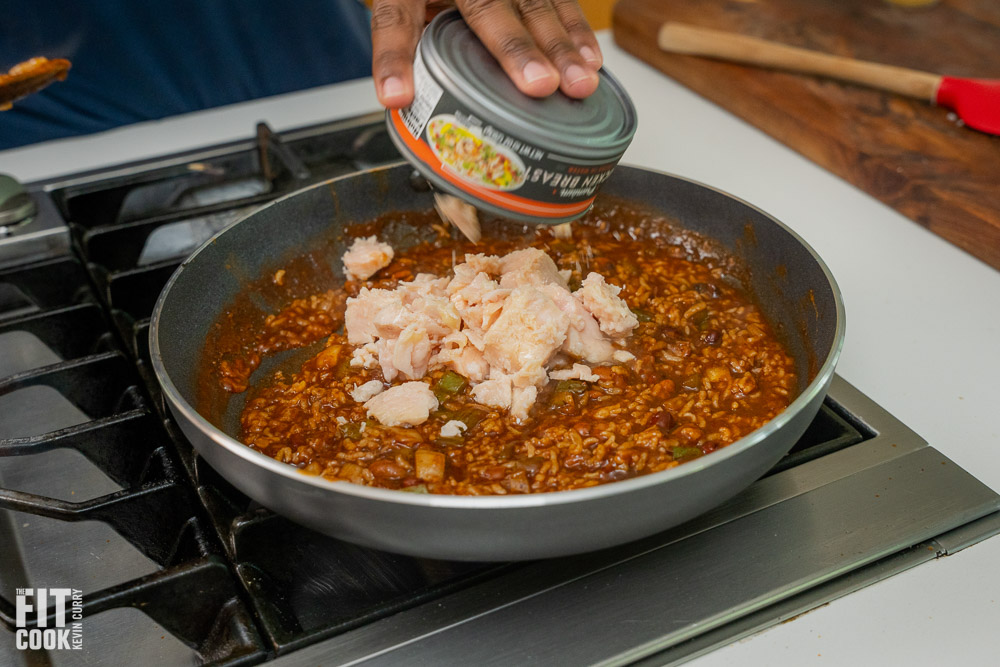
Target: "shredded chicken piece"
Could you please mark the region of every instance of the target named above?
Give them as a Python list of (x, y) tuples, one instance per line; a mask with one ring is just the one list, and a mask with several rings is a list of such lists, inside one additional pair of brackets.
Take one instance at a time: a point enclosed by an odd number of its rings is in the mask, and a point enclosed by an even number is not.
[(550, 229), (556, 238), (566, 240), (572, 238), (573, 231), (572, 222), (568, 222), (555, 225)]
[[(413, 281), (402, 283), (393, 290), (362, 288), (357, 297), (348, 299), (345, 314), (345, 325), (349, 343), (366, 346), (374, 343), (374, 352), (386, 380), (390, 382), (400, 374), (409, 379), (419, 379), (426, 374), (433, 356), (445, 337), (458, 332), (462, 320), (444, 291), (449, 279), (438, 279), (428, 274), (418, 274)], [(351, 364), (370, 367), (369, 357), (371, 350), (359, 354), (356, 350)]]
[(394, 379), (397, 373), (409, 379), (418, 379), (423, 377), (427, 372), (432, 352), (432, 342), (427, 330), (416, 323), (412, 323), (402, 330), (395, 339), (384, 339), (378, 342), (377, 346), (385, 344), (380, 350), (379, 358), (383, 373), (388, 381)]
[(498, 283), (489, 277), (486, 272), (478, 272), (472, 280), (466, 283), (466, 276), (457, 276), (448, 285), (450, 300), (463, 320), (466, 334), (472, 334), (469, 338), (478, 349), (482, 350), (482, 337), (498, 318), (506, 300), (510, 293), (510, 289), (501, 289)]
[(619, 338), (626, 336), (638, 325), (638, 320), (625, 303), (618, 295), (621, 291), (620, 287), (606, 283), (603, 276), (595, 272), (591, 272), (583, 281), (581, 288), (574, 293), (574, 297), (579, 299), (586, 309), (597, 318), (602, 331), (612, 337)]
[(440, 432), (441, 437), (459, 437), (469, 427), (466, 423), (459, 420), (450, 420), (443, 425)]
[(394, 250), (389, 244), (378, 241), (377, 237), (372, 236), (365, 238), (357, 238), (343, 256), (342, 260), (347, 278), (355, 280), (366, 280), (383, 268), (390, 264), (394, 255)]
[(492, 275), (498, 275), (501, 271), (501, 258), (497, 256), (480, 253), (478, 254), (467, 254), (465, 257), (465, 264), (476, 273), (482, 272)]
[(519, 421), (526, 419), (530, 409), (534, 404), (537, 398), (538, 387), (532, 385), (513, 389), (510, 411), (512, 416)]
[(500, 263), (501, 274), (500, 287), (507, 288), (514, 288), (520, 286), (537, 286), (545, 284), (554, 284), (564, 287), (568, 286), (566, 279), (559, 271), (553, 260), (544, 251), (534, 248), (528, 248), (523, 250), (515, 251), (503, 257)]
[(482, 353), (476, 346), (472, 345), (465, 331), (459, 331), (444, 337), (441, 342), (442, 347), (431, 361), (431, 366), (445, 366), (464, 376), (474, 383), (484, 381), (489, 375), (490, 367)]
[(548, 297), (534, 287), (522, 286), (513, 290), (505, 301), (500, 315), (486, 332), (484, 354), (489, 363), (503, 372), (515, 374), (543, 367), (560, 348), (565, 340), (569, 320)]
[(364, 405), (368, 415), (373, 417), (385, 426), (418, 425), (427, 420), (431, 411), (438, 408), (438, 401), (428, 384), (420, 381), (411, 381), (389, 388), (370, 399)]
[(472, 388), (471, 393), (475, 400), (481, 404), (508, 410), (511, 406), (512, 394), (512, 386), (510, 376), (495, 377), (478, 384)]
[(352, 367), (362, 367), (368, 369), (374, 369), (378, 364), (377, 351), (377, 347), (373, 342), (369, 342), (355, 349), (352, 355), (351, 361), (349, 362)]
[[(569, 291), (567, 277), (543, 251), (529, 247), (501, 257), (469, 253), (450, 279), (421, 274), (391, 290), (362, 288), (357, 296), (347, 300), (345, 326), (349, 343), (356, 345), (350, 364), (367, 368), (379, 366), (387, 383), (399, 377), (412, 381), (389, 389), (364, 403), (371, 415), (386, 425), (422, 423), (429, 389), (418, 381), (435, 368), (449, 368), (469, 379), (473, 398), (482, 404), (510, 411), (515, 419), (524, 420), (545, 383), (552, 379), (599, 380), (590, 365), (635, 358), (628, 352), (617, 347), (639, 322), (618, 295), (621, 288), (606, 283), (600, 274), (590, 273), (577, 293)], [(419, 407), (388, 405), (395, 389), (420, 385), (424, 399), (408, 398)], [(580, 362), (570, 368), (549, 371), (549, 367), (561, 352)], [(400, 417), (393, 409), (412, 411), (420, 421)], [(354, 390), (359, 393), (369, 382)]]
[(549, 378), (556, 380), (560, 380), (579, 379), (588, 382), (597, 382), (601, 378), (594, 373), (590, 367), (583, 364), (575, 364), (569, 369), (549, 371)]
[(348, 299), (345, 314), (345, 327), (348, 337), (348, 342), (355, 345), (361, 345), (374, 342), (379, 335), (379, 331), (376, 325), (376, 318), (380, 317), (383, 311), (389, 309), (397, 309), (402, 307), (401, 295), (389, 290), (362, 288), (357, 297)]
[(563, 350), (572, 356), (592, 364), (606, 363), (613, 358), (614, 348), (601, 329), (596, 319), (569, 290), (553, 284), (541, 286), (539, 289), (549, 296), (568, 318), (569, 322), (566, 339), (563, 345)]
[(354, 400), (360, 403), (364, 403), (380, 393), (384, 390), (383, 382), (376, 380), (372, 380), (354, 388), (351, 395)]
[(474, 243), (478, 243), (481, 238), (481, 228), (476, 209), (471, 205), (452, 195), (434, 192), (434, 205), (442, 220), (455, 226), (467, 238)]

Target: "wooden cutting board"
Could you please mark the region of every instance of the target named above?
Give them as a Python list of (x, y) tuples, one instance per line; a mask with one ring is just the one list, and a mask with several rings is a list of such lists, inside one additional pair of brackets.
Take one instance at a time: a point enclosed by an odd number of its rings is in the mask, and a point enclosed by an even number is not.
[(1000, 271), (1000, 138), (963, 127), (952, 112), (922, 102), (818, 77), (778, 72), (660, 51), (656, 44), (658, 27), (667, 20), (731, 31), (829, 53), (956, 76), (1000, 78), (1000, 3), (996, 0), (943, 0), (930, 8), (908, 9), (878, 0), (618, 0), (613, 13), (613, 32), (618, 45), (715, 103), (737, 115)]

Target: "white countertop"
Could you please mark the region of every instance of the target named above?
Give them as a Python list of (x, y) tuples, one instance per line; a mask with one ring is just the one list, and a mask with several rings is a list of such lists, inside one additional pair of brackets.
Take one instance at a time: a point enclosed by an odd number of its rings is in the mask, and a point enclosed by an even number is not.
[[(607, 65), (630, 92), (639, 112), (640, 128), (623, 162), (662, 170), (698, 180), (746, 199), (791, 226), (825, 259), (839, 283), (847, 306), (847, 340), (837, 372), (994, 490), (1000, 488), (1000, 273), (937, 237), (881, 203), (615, 47), (609, 33), (600, 35)], [(1000, 537), (915, 568), (693, 661), (699, 667), (739, 665), (997, 664), (997, 636), (1000, 629)], [(0, 152), (0, 169), (24, 182), (250, 136), (256, 121), (265, 120), (277, 131), (379, 109), (370, 80), (361, 80), (121, 129), (101, 134)]]

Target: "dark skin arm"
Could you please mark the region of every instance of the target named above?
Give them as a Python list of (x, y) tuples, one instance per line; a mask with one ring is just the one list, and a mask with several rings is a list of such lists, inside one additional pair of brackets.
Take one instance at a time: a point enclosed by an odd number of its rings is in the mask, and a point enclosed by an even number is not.
[(522, 92), (535, 97), (543, 97), (559, 90), (571, 97), (582, 98), (594, 93), (598, 84), (597, 70), (602, 66), (602, 56), (595, 37), (575, 0), (458, 0), (454, 3), (422, 0), (374, 0), (372, 11), (373, 75), (379, 100), (385, 107), (398, 108), (410, 105), (413, 97), (412, 64), (417, 44), (426, 21), (441, 9), (456, 5), (468, 24)]

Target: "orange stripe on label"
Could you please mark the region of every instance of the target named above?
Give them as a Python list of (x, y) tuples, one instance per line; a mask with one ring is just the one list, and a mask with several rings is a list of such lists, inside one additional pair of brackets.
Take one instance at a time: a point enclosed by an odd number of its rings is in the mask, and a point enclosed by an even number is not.
[(452, 172), (443, 165), (425, 141), (413, 137), (403, 121), (397, 109), (392, 109), (390, 113), (395, 130), (406, 146), (412, 151), (416, 158), (426, 165), (435, 173), (459, 189), (487, 202), (508, 210), (535, 217), (548, 218), (561, 218), (582, 213), (590, 207), (597, 195), (583, 201), (566, 204), (557, 204), (537, 201), (509, 193), (494, 190), (468, 182)]

